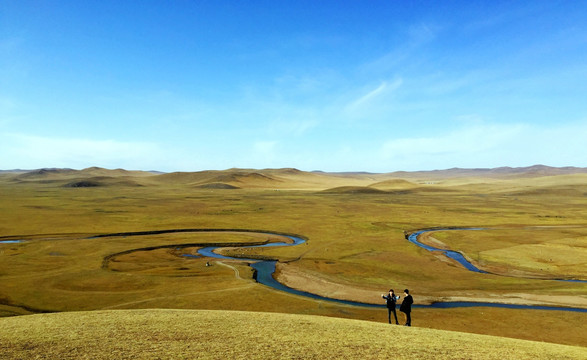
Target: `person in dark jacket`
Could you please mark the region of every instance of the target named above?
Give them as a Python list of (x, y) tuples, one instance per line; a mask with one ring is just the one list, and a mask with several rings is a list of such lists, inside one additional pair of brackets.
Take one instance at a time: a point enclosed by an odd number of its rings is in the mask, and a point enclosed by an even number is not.
[(391, 313), (393, 312), (396, 324), (399, 324), (396, 312), (396, 303), (400, 296), (396, 296), (393, 289), (390, 289), (388, 294), (387, 295), (381, 294), (382, 298), (386, 299), (386, 304), (388, 311), (388, 319), (390, 325), (391, 323)]
[(411, 307), (413, 303), (413, 299), (411, 295), (409, 294), (409, 290), (405, 288), (404, 293), (404, 300), (403, 300), (401, 305), (400, 306), (400, 311), (404, 313), (406, 320), (405, 326), (411, 326)]

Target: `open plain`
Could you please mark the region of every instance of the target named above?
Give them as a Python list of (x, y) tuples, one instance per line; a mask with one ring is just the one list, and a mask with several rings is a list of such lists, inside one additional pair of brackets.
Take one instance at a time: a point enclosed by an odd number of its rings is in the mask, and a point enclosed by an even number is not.
[[(293, 169), (234, 170), (163, 174), (92, 168), (83, 170), (53, 169), (0, 173), (0, 315), (6, 317), (36, 313), (132, 309), (186, 309), (231, 310), (316, 315), (387, 323), (387, 310), (340, 304), (284, 293), (255, 282), (249, 260), (227, 260), (198, 257), (197, 250), (210, 244), (235, 245), (222, 250), (224, 255), (278, 260), (275, 277), (287, 286), (327, 297), (382, 305), (381, 294), (393, 287), (398, 293), (409, 287), (417, 305), (445, 301), (463, 301), (545, 305), (587, 309), (587, 284), (565, 280), (587, 280), (587, 173), (585, 169), (536, 167), (518, 169), (468, 170), (389, 174), (304, 172)], [(446, 309), (414, 308), (413, 326), (587, 347), (587, 313), (556, 310), (538, 310), (469, 307)], [(430, 252), (406, 241), (406, 233), (429, 228), (474, 228), (478, 230), (440, 231), (427, 233), (419, 240), (436, 247), (459, 251), (472, 263), (491, 274), (473, 273), (438, 252)], [(245, 248), (241, 245), (283, 241), (279, 234), (295, 234), (307, 240), (305, 244), (289, 247)]]

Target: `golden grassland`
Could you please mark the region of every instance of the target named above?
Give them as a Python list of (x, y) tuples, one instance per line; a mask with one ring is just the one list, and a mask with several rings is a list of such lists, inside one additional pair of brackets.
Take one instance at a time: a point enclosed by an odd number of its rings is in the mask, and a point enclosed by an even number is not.
[(514, 275), (550, 279), (554, 278), (563, 279), (587, 279), (587, 260), (581, 262), (580, 259), (587, 259), (587, 227), (572, 226), (518, 227), (512, 227), (489, 229), (481, 231), (446, 231), (424, 236), (426, 243), (443, 248), (456, 248), (469, 255), (471, 261), (486, 270), (503, 275)]
[(78, 312), (35, 315), (0, 319), (0, 358), (23, 359), (57, 358), (62, 359), (194, 359), (217, 359), (221, 358), (240, 359), (325, 359), (505, 359), (579, 359), (587, 357), (587, 348), (581, 347), (422, 328), (412, 328), (355, 320), (315, 316), (255, 312), (149, 309), (145, 310)]
[[(253, 249), (233, 248), (225, 252), (250, 257), (261, 256), (279, 259), (277, 277), (289, 286), (330, 297), (381, 304), (380, 294), (393, 287), (399, 292), (409, 287), (417, 303), (452, 300), (483, 301), (587, 307), (587, 285), (544, 279), (569, 278), (585, 279), (587, 236), (587, 174), (510, 174), (479, 177), (470, 174), (451, 176), (436, 173), (378, 174), (340, 174), (306, 173), (292, 169), (259, 171), (239, 170), (154, 175), (147, 173), (93, 168), (82, 171), (44, 171), (22, 174), (0, 174), (0, 240), (27, 239), (19, 244), (0, 244), (0, 316), (53, 312), (147, 308), (235, 310), (314, 315), (387, 322), (386, 310), (340, 305), (279, 292), (256, 283), (247, 262), (183, 257), (204, 244), (276, 241), (274, 236), (250, 233), (211, 232), (92, 238), (97, 234), (170, 229), (232, 229), (257, 230), (302, 235), (308, 243), (294, 247)], [(586, 346), (587, 314), (558, 311), (519, 310), (478, 307), (455, 309), (414, 309), (414, 326)], [(470, 273), (441, 255), (424, 250), (406, 241), (403, 232), (430, 227), (485, 227), (484, 231), (445, 231), (430, 233), (423, 241), (462, 252), (474, 263), (498, 276)]]

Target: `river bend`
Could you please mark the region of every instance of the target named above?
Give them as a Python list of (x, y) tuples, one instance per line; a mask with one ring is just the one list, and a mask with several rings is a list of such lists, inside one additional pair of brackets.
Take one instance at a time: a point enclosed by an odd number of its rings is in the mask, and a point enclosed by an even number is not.
[[(331, 298), (304, 291), (291, 288), (277, 281), (273, 276), (276, 268), (277, 260), (265, 260), (238, 258), (221, 255), (214, 252), (218, 247), (211, 246), (199, 250), (198, 253), (203, 256), (214, 258), (245, 261), (252, 262), (250, 266), (256, 270), (256, 281), (262, 284), (281, 291), (314, 299), (338, 303), (347, 305), (367, 307), (384, 308), (386, 304), (374, 304)], [(430, 305), (414, 304), (413, 308), (433, 308), (437, 309), (450, 308), (475, 307), (491, 307), (517, 309), (550, 310), (578, 312), (587, 312), (584, 308), (534, 305), (506, 304), (486, 302), (436, 302)], [(272, 234), (285, 236), (293, 240), (293, 243), (273, 243), (255, 246), (246, 246), (250, 248), (274, 246), (295, 246), (303, 243), (306, 241), (296, 236), (280, 234)], [(488, 273), (477, 268), (468, 262), (460, 253), (452, 251), (447, 251), (451, 256), (455, 256), (458, 261), (469, 270), (481, 273)], [(417, 241), (417, 237), (420, 233), (433, 230), (423, 230), (419, 232), (413, 233), (412, 242), (416, 241), (419, 246), (428, 247), (430, 251), (445, 251), (443, 250), (430, 247)], [(433, 231), (439, 231), (438, 228)], [(471, 230), (474, 228), (467, 228)], [(460, 258), (463, 262), (459, 261)]]

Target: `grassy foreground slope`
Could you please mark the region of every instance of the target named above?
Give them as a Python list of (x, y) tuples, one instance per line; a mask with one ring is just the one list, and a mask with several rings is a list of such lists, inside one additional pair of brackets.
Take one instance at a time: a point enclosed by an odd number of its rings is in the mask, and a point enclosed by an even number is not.
[(257, 358), (296, 358), (313, 359), (336, 358), (362, 359), (371, 358), (420, 359), (576, 359), (587, 357), (587, 348), (420, 328), (413, 328), (356, 320), (304, 315), (227, 311), (185, 310), (150, 310), (139, 310), (78, 312), (34, 315), (0, 319), (0, 359), (23, 359), (98, 359), (225, 358), (234, 359)]

